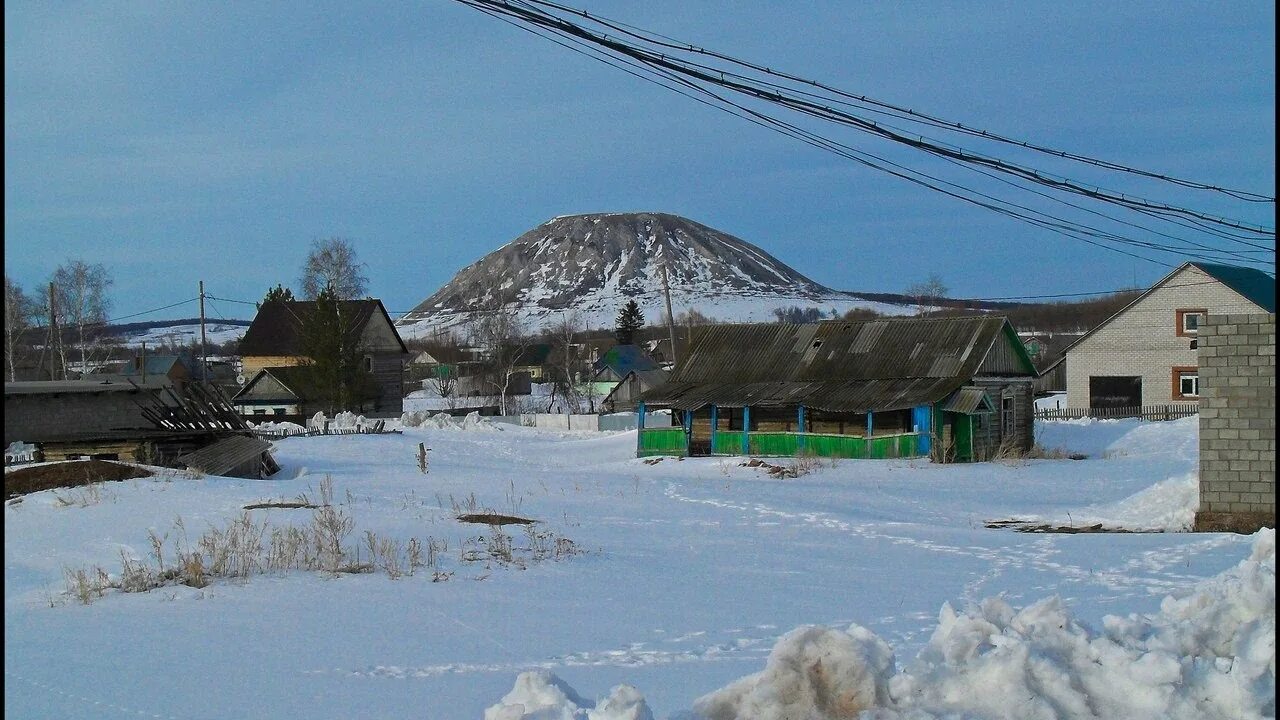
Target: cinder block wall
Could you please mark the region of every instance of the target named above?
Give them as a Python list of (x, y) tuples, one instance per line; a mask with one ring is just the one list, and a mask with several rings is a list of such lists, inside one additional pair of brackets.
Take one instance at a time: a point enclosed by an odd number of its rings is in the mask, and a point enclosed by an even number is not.
[(1253, 532), (1262, 526), (1275, 528), (1275, 439), (1276, 433), (1275, 314), (1246, 314), (1210, 315), (1199, 331), (1198, 356), (1200, 391), (1200, 454), (1199, 507), (1195, 522), (1196, 531), (1220, 531)]

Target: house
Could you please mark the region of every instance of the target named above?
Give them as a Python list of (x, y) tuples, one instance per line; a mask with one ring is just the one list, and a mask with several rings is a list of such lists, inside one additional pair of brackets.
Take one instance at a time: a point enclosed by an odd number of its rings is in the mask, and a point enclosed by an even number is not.
[(1039, 370), (1039, 374), (1034, 383), (1035, 397), (1041, 397), (1055, 393), (1064, 392), (1066, 388), (1066, 373), (1065, 356), (1061, 356), (1047, 366)]
[(1197, 355), (1197, 332), (1208, 314), (1274, 313), (1275, 309), (1275, 278), (1256, 269), (1189, 261), (1178, 267), (1110, 318), (1090, 330), (1065, 349), (1067, 407), (1082, 409), (1114, 409), (1198, 401), (1200, 395)]
[[(640, 396), (638, 454), (743, 455), (814, 455), (859, 458), (930, 456), (941, 461), (986, 459), (1003, 450), (1027, 450), (1034, 444), (1032, 384), (1036, 373), (1013, 326), (1001, 316), (937, 318), (887, 318), (863, 321), (838, 320), (799, 324), (716, 325), (703, 327), (668, 382)], [(644, 430), (644, 414), (655, 408), (669, 408), (681, 415), (681, 428)]]
[(640, 347), (636, 345), (615, 345), (601, 355), (592, 365), (594, 382), (619, 382), (630, 372), (634, 370), (645, 371), (659, 369), (658, 364)]
[(309, 381), (309, 374), (306, 368), (299, 366), (263, 367), (232, 397), (232, 404), (241, 416), (259, 423), (266, 420), (302, 423), (317, 412), (326, 409), (308, 401), (305, 390)]
[(631, 370), (604, 398), (601, 403), (603, 410), (608, 413), (633, 411), (637, 405), (638, 399), (643, 393), (661, 385), (667, 381), (670, 375), (667, 371), (659, 369), (651, 370)]
[(199, 361), (189, 365), (189, 361), (180, 355), (166, 354), (149, 355), (141, 354), (127, 360), (108, 364), (93, 373), (84, 376), (88, 379), (125, 383), (131, 380), (135, 382), (145, 382), (162, 379), (170, 384), (181, 386), (198, 376), (192, 369)]
[[(223, 396), (196, 383), (175, 386), (158, 377), (144, 383), (101, 380), (36, 381), (5, 383), (4, 444), (20, 441), (38, 446), (40, 459), (49, 461), (82, 458), (131, 461), (174, 467), (196, 467), (213, 474), (260, 478), (279, 470), (270, 454), (270, 444), (252, 436), (247, 426), (235, 415)], [(197, 466), (183, 460), (195, 452), (204, 464)]]
[[(339, 311), (349, 322), (349, 333), (360, 350), (364, 369), (372, 380), (373, 395), (354, 407), (341, 409), (382, 417), (399, 416), (403, 409), (404, 383), (404, 365), (409, 353), (381, 302), (376, 299), (338, 301)], [(316, 311), (316, 303), (312, 301), (274, 301), (263, 303), (240, 343), (240, 352), (246, 384), (233, 399), (237, 405), (244, 405), (245, 393), (264, 369), (294, 367), (306, 364), (309, 360), (303, 352), (302, 327), (307, 317)], [(292, 392), (296, 393), (306, 391), (294, 372)]]

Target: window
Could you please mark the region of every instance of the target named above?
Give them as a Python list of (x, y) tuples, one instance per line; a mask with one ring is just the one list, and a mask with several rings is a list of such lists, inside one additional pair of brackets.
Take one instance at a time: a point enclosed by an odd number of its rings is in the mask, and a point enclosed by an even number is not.
[(1174, 367), (1172, 371), (1173, 381), (1173, 399), (1177, 400), (1184, 399), (1197, 399), (1199, 395), (1199, 379), (1197, 367)]
[(1002, 438), (1010, 438), (1014, 436), (1016, 432), (1015, 398), (1010, 396), (1002, 397), (1001, 406), (1001, 416), (1002, 424), (1001, 428)]
[(273, 408), (273, 415), (278, 416), (284, 416), (286, 413), (285, 408)]
[(364, 356), (364, 367), (366, 372), (373, 373), (373, 360), (372, 356)]
[(1194, 336), (1198, 333), (1198, 329), (1203, 322), (1207, 311), (1204, 309), (1180, 309), (1176, 311), (1176, 332), (1177, 336)]

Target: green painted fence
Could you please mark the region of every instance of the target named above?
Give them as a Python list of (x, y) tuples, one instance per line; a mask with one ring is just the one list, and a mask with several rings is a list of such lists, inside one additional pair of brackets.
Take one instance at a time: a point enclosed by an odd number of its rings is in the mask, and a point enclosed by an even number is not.
[(682, 427), (671, 428), (643, 429), (638, 431), (639, 436), (637, 456), (668, 455), (682, 456), (687, 454), (686, 438)]
[[(857, 459), (883, 459), (920, 456), (919, 435), (914, 433), (873, 437), (869, 443), (864, 438), (844, 435), (759, 432), (748, 433), (749, 455), (783, 457), (792, 457), (802, 453), (814, 456)], [(686, 455), (687, 449), (683, 428), (640, 429), (638, 456), (665, 455)], [(742, 455), (742, 431), (718, 431), (714, 435), (712, 451), (714, 455)]]
[[(920, 456), (919, 435), (914, 433), (897, 435), (873, 437), (869, 444), (864, 438), (844, 435), (783, 433), (749, 433), (749, 455), (789, 457), (804, 454), (825, 457), (860, 459), (883, 459)], [(742, 455), (742, 432), (717, 432), (713, 453), (719, 455)]]

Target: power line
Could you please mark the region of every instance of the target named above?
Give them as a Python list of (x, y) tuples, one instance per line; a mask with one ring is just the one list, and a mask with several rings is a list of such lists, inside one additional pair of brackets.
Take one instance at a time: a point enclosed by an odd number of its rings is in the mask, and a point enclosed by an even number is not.
[[(1093, 187), (1034, 169), (921, 137), (913, 138), (903, 132), (800, 96), (817, 97), (814, 93), (787, 89), (775, 83), (756, 82), (737, 72), (716, 69), (584, 28), (533, 5), (556, 8), (607, 25), (606, 21), (559, 4), (539, 1), (510, 3), (503, 0), (458, 0), (507, 22), (518, 22), (551, 32), (566, 40), (593, 45), (638, 63), (631, 68), (653, 73), (668, 81), (649, 80), (687, 96), (689, 90), (698, 92), (740, 111), (725, 110), (741, 117), (748, 112), (758, 122), (813, 145), (847, 156), (861, 152), (729, 101), (697, 83), (720, 87), (815, 117), (853, 127), (975, 169), (985, 168), (1061, 192), (1073, 193), (1182, 225), (1186, 229), (1210, 233), (1222, 229), (1245, 231), (1249, 235), (1219, 235), (1220, 239), (1245, 245), (1268, 254), (1275, 250), (1251, 241), (1274, 239), (1274, 229), (1179, 206)], [(953, 193), (918, 178), (908, 178), (930, 188), (1044, 228), (1081, 239), (1080, 235), (1166, 252), (1188, 253), (1188, 248), (1138, 241), (1111, 233), (995, 199), (986, 203), (964, 193), (982, 194), (969, 188)], [(1274, 198), (1181, 179), (1019, 141), (949, 123), (973, 134), (1068, 158), (1200, 189), (1224, 192), (1240, 199), (1274, 203)], [(1265, 262), (1239, 254), (1250, 251), (1215, 248), (1177, 237), (1177, 241), (1198, 246), (1208, 254), (1200, 258), (1231, 256), (1242, 262)], [(699, 52), (725, 58), (743, 66), (817, 87), (826, 87), (699, 48)], [(941, 120), (883, 103), (878, 104), (898, 111), (897, 117), (947, 124)], [(852, 158), (877, 169), (904, 177), (864, 157)], [(836, 91), (843, 97), (876, 103), (862, 96)], [(668, 43), (656, 43), (666, 50), (692, 48)], [(1160, 233), (1125, 221), (1103, 216), (1139, 229)], [(649, 42), (653, 40), (627, 31), (623, 33)], [(678, 82), (685, 90), (674, 88), (668, 82)], [(1147, 257), (1125, 251), (1129, 255), (1150, 261)], [(634, 75), (633, 69), (619, 68)], [(904, 173), (919, 173), (905, 168)], [(893, 165), (883, 158), (875, 159)]]
[[(865, 109), (965, 134), (1111, 170), (1138, 175), (1191, 188), (1216, 192), (1251, 202), (1275, 202), (1276, 197), (1253, 192), (1226, 188), (1136, 168), (1089, 156), (1057, 149), (1034, 143), (1015, 139), (982, 129), (970, 127), (900, 106), (844, 91), (829, 85), (763, 66), (701, 47), (596, 14), (592, 14), (547, 0), (529, 0), (525, 3), (549, 7), (578, 15), (636, 38), (655, 45), (716, 58), (767, 75), (810, 86), (832, 93), (838, 97), (870, 106)], [(801, 92), (817, 98), (821, 95)], [(732, 74), (743, 79), (747, 76)]]

